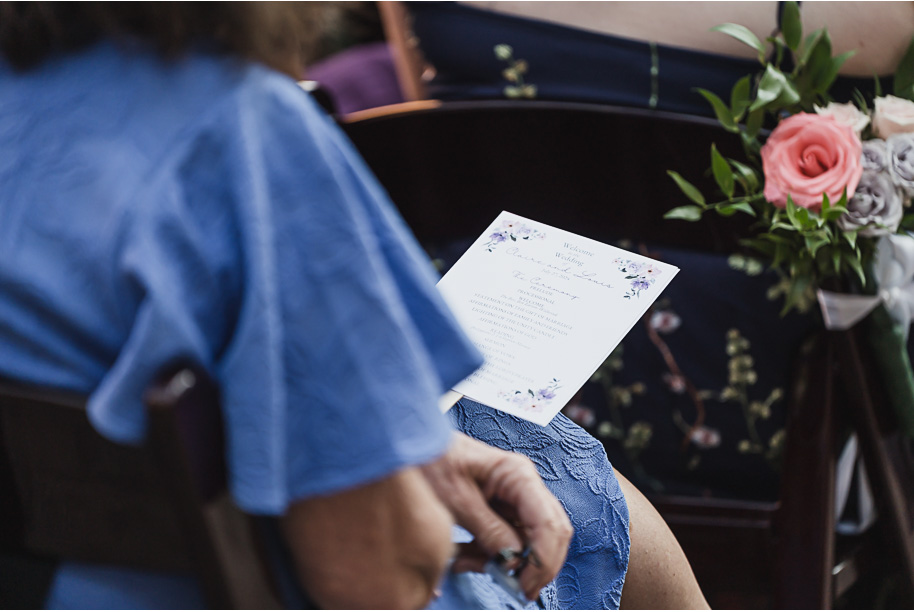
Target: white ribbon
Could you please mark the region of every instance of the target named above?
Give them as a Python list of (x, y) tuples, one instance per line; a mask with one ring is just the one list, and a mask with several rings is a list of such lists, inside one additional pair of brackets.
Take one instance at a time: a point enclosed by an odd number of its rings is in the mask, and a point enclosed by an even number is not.
[(846, 330), (853, 326), (881, 303), (884, 303), (889, 313), (895, 321), (903, 327), (906, 340), (910, 324), (914, 315), (914, 236), (897, 234), (882, 237), (877, 244), (874, 273), (877, 286), (879, 290), (875, 296), (852, 295), (818, 290), (817, 295), (827, 330)]
[[(876, 511), (873, 495), (863, 463), (859, 457), (857, 437), (854, 433), (848, 440), (836, 465), (835, 502), (836, 532), (846, 535), (854, 535), (862, 533), (874, 523), (876, 518)], [(841, 517), (850, 499), (851, 482), (856, 474), (857, 480), (857, 495), (856, 500), (857, 517), (853, 520)]]

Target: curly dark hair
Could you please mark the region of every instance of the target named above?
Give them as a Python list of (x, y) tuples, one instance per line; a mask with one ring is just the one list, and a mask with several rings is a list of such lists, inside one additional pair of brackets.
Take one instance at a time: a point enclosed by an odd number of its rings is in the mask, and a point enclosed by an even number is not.
[(192, 45), (216, 52), (231, 54), (258, 61), (298, 77), (314, 35), (310, 12), (314, 3), (242, 2), (0, 2), (0, 53), (15, 69), (24, 70), (35, 67), (53, 55), (74, 51), (106, 38), (128, 45), (149, 44), (166, 58), (177, 58)]

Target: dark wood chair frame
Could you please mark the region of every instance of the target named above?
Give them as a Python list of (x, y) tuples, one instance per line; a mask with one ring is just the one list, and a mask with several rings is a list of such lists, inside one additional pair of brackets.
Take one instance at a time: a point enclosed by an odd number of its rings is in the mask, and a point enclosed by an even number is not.
[[(421, 243), (428, 244), (478, 236), (503, 209), (602, 241), (624, 238), (707, 252), (733, 253), (749, 225), (736, 217), (707, 219), (690, 226), (661, 219), (665, 210), (687, 203), (665, 170), (675, 169), (708, 193), (713, 191), (708, 151), (712, 141), (725, 156), (739, 157), (742, 148), (736, 137), (723, 131), (714, 121), (660, 112), (561, 102), (505, 101), (452, 102), (422, 101), (369, 110), (340, 119), (341, 124), (386, 189)], [(651, 498), (678, 537), (713, 607), (828, 609), (869, 570), (899, 569), (904, 600), (914, 603), (911, 497), (902, 485), (906, 461), (888, 449), (908, 445), (893, 428), (891, 417), (880, 412), (872, 377), (863, 369), (866, 362), (856, 331), (818, 333), (797, 357), (797, 371), (789, 411), (785, 463), (779, 500), (771, 503), (661, 496)], [(856, 431), (877, 499), (879, 518), (873, 537), (858, 538), (846, 548), (835, 536), (834, 495), (838, 438), (849, 430)]]
[(282, 607), (282, 597), (255, 518), (242, 513), (232, 502), (227, 492), (222, 425), (217, 390), (201, 370), (182, 368), (149, 389), (145, 397), (148, 422), (147, 435), (142, 446), (116, 444), (97, 433), (88, 420), (83, 397), (66, 392), (30, 387), (6, 381), (0, 384), (0, 495), (3, 509), (0, 544), (5, 551), (48, 558), (101, 563), (150, 570), (196, 574), (210, 608), (273, 609)]

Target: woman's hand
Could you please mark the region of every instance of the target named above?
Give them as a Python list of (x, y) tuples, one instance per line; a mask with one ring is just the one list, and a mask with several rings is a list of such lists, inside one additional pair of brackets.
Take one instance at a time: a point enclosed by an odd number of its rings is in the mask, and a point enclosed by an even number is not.
[(531, 461), (522, 455), (497, 449), (457, 433), (448, 453), (436, 462), (423, 466), (422, 470), (431, 486), (459, 524), (476, 536), (472, 546), (464, 547), (458, 555), (452, 567), (453, 571), (482, 571), (486, 561), (505, 549), (519, 552), (527, 546), (533, 551), (529, 562), (519, 575), (520, 584), (527, 598), (536, 599), (541, 588), (554, 578), (563, 565), (573, 531), (564, 509), (543, 484)]

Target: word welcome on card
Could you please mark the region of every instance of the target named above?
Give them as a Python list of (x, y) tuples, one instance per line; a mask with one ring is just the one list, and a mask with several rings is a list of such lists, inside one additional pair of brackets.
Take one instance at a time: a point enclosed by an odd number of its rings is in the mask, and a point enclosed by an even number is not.
[(470, 337), (486, 358), (483, 366), (453, 388), (455, 392), (508, 413), (545, 426), (561, 410), (638, 321), (679, 270), (675, 267), (503, 211), (438, 283), (439, 290)]

